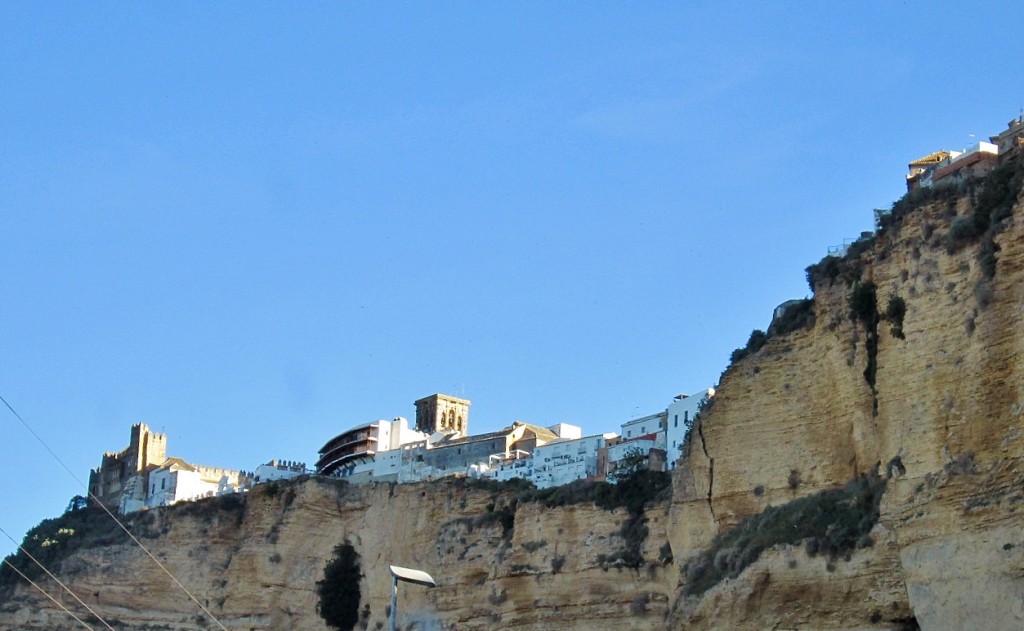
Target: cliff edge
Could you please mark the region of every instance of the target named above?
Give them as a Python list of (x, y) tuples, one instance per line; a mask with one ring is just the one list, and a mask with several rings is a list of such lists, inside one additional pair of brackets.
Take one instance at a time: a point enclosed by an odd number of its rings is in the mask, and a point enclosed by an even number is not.
[[(421, 484), (353, 486), (321, 477), (259, 486), (243, 498), (210, 500), (150, 511), (135, 518), (131, 527), (152, 551), (228, 629), (327, 629), (317, 612), (317, 585), (336, 546), (348, 541), (360, 557), (359, 629), (384, 629), (389, 609), (388, 563), (430, 569), (439, 588), (401, 590), (401, 627), (424, 629), (829, 629), (1018, 629), (1024, 627), (1024, 328), (1024, 232), (1021, 166), (1011, 163), (969, 187), (910, 195), (880, 217), (876, 234), (807, 269), (814, 297), (786, 308), (767, 333), (755, 334), (723, 375), (712, 404), (700, 414), (672, 480), (671, 493), (617, 506), (593, 498), (583, 486), (540, 497), (516, 486), (449, 480)], [(59, 575), (100, 615), (130, 629), (199, 630), (213, 626), (135, 544), (113, 537), (74, 547), (58, 558)], [(21, 581), (0, 592), (0, 631), (80, 628), (61, 608)]]

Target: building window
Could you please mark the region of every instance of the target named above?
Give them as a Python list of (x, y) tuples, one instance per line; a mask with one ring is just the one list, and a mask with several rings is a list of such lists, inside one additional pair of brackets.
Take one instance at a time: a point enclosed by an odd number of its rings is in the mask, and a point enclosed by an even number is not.
[(631, 430), (627, 430), (627, 437), (631, 437)]
[(688, 411), (684, 411), (684, 423), (688, 422)]
[(675, 415), (674, 416), (674, 427), (678, 427), (678, 414), (677, 414)]

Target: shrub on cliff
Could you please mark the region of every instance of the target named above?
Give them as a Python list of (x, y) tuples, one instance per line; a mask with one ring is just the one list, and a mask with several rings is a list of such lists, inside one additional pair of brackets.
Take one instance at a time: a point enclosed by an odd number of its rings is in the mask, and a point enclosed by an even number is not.
[(878, 340), (877, 328), (880, 319), (877, 303), (877, 292), (875, 284), (871, 280), (855, 284), (849, 298), (850, 316), (852, 321), (862, 323), (866, 331), (865, 347), (867, 354), (867, 364), (863, 374), (873, 392), (876, 384)]
[(349, 631), (354, 629), (359, 620), (359, 606), (361, 597), (360, 582), (362, 575), (360, 567), (360, 557), (348, 540), (334, 548), (334, 556), (325, 566), (323, 580), (317, 582), (316, 587), (319, 598), (317, 612), (329, 627), (343, 631)]
[(890, 323), (890, 331), (893, 336), (899, 339), (904, 339), (903, 328), (903, 324), (906, 311), (906, 302), (896, 294), (892, 294), (888, 301), (885, 314), (886, 318)]
[(624, 508), (631, 514), (641, 514), (647, 503), (667, 499), (671, 486), (671, 476), (668, 472), (654, 471), (646, 469), (636, 469), (620, 477), (616, 483), (580, 480), (564, 485), (542, 489), (526, 490), (519, 494), (518, 501), (540, 503), (547, 507), (555, 507), (591, 503), (605, 510)]
[(686, 594), (700, 595), (724, 579), (737, 576), (757, 559), (763, 551), (777, 545), (805, 542), (810, 555), (825, 554), (833, 561), (858, 547), (871, 545), (869, 533), (878, 520), (880, 499), (885, 490), (886, 480), (874, 472), (855, 479), (840, 488), (827, 490), (775, 507), (769, 507), (760, 514), (749, 517), (733, 528), (715, 537), (708, 549), (686, 565)]
[(736, 349), (730, 354), (730, 363), (734, 364), (740, 361), (750, 355), (757, 353), (764, 345), (767, 341), (768, 337), (766, 333), (756, 328), (749, 337), (745, 347)]
[(29, 555), (51, 571), (56, 571), (64, 560), (79, 550), (114, 545), (128, 541), (128, 535), (99, 507), (83, 507), (81, 503), (73, 499), (65, 513), (60, 517), (43, 520), (26, 534), (18, 552), (8, 556), (0, 567), (0, 594), (9, 593), (23, 579), (9, 567), (8, 562), (33, 581), (45, 575), (39, 565), (32, 561)]
[(767, 332), (768, 337), (787, 334), (802, 329), (808, 329), (814, 326), (816, 319), (814, 307), (814, 300), (809, 298), (788, 303), (777, 318), (774, 318)]
[(1024, 161), (1019, 156), (1000, 165), (980, 181), (980, 188), (974, 199), (974, 204), (970, 215), (959, 217), (954, 220), (945, 238), (946, 253), (952, 254), (972, 243), (981, 242), (977, 257), (984, 278), (991, 279), (995, 276), (997, 254), (1000, 248), (995, 244), (995, 237), (1006, 228), (1012, 217), (1013, 208), (1024, 186)]
[(623, 547), (611, 555), (605, 555), (602, 564), (606, 569), (611, 565), (636, 568), (643, 564), (642, 546), (648, 533), (645, 511), (647, 503), (667, 500), (671, 494), (671, 473), (650, 470), (645, 467), (646, 456), (638, 451), (627, 458), (627, 463), (616, 476), (609, 476), (614, 482), (579, 480), (563, 485), (540, 489), (527, 480), (515, 479), (504, 481), (482, 480), (467, 478), (454, 483), (494, 493), (486, 512), (475, 517), (465, 517), (457, 519), (471, 528), (501, 523), (505, 540), (511, 541), (515, 524), (516, 511), (520, 503), (536, 503), (551, 508), (591, 503), (604, 510), (626, 509), (627, 517), (623, 521), (619, 534), (623, 541)]

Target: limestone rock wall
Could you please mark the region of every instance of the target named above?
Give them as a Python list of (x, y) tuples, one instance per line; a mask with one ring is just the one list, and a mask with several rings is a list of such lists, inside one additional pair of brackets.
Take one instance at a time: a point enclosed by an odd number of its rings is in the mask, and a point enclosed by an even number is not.
[(946, 246), (951, 223), (973, 210), (969, 199), (937, 202), (906, 217), (900, 228), (883, 233), (860, 257), (861, 280), (875, 283), (880, 313), (893, 295), (906, 303), (902, 340), (891, 333), (891, 322), (879, 322), (876, 383), (873, 389), (863, 374), (868, 361), (865, 324), (851, 320), (849, 301), (854, 279), (842, 277), (816, 285), (814, 327), (770, 339), (761, 351), (736, 363), (723, 375), (713, 407), (702, 419), (677, 474), (669, 535), (679, 560), (693, 556), (717, 534), (767, 507), (842, 483), (875, 467), (891, 478), (882, 501), (880, 522), (872, 533), (877, 544), (831, 569), (807, 570), (826, 563), (794, 551), (768, 554), (735, 580), (727, 581), (698, 600), (680, 598), (673, 610), (673, 628), (789, 628), (812, 629), (910, 628), (934, 630), (974, 628), (1007, 629), (1024, 627), (1021, 596), (1024, 589), (1023, 553), (1024, 456), (1024, 328), (1024, 225), (1021, 203), (1015, 207), (1015, 221), (997, 237), (997, 272), (989, 281), (981, 268), (978, 243), (951, 252)]
[[(438, 582), (437, 589), (402, 586), (399, 607), (401, 628), (437, 629), (550, 628), (646, 629), (664, 624), (673, 587), (661, 565), (653, 562), (639, 571), (615, 566), (614, 557), (624, 545), (619, 531), (626, 514), (585, 505), (551, 508), (523, 502), (510, 512), (515, 516), (510, 530), (497, 518), (515, 495), (477, 490), (463, 480), (407, 485), (350, 485), (334, 480), (314, 478), (298, 483), (257, 486), (237, 509), (218, 511), (216, 500), (151, 511), (139, 540), (230, 630), (327, 629), (317, 614), (316, 584), (335, 546), (349, 540), (361, 556), (363, 620), (367, 629), (386, 628), (391, 589), (388, 564), (428, 569)], [(139, 631), (211, 629), (216, 627), (137, 546), (126, 544), (81, 551), (65, 561), (59, 572), (80, 597), (106, 619)], [(70, 616), (26, 586), (0, 605), (0, 631), (81, 629)], [(667, 505), (646, 511), (651, 532), (643, 551), (647, 559), (658, 559), (667, 520)], [(63, 599), (73, 611), (83, 611), (68, 597)], [(57, 595), (61, 591), (47, 580), (48, 591)]]
[[(1024, 628), (1024, 332), (1024, 207), (1017, 203), (1013, 221), (996, 239), (995, 275), (986, 275), (977, 241), (955, 250), (945, 247), (953, 222), (973, 211), (970, 199), (954, 199), (919, 208), (876, 239), (829, 282), (821, 277), (814, 289), (814, 326), (772, 337), (762, 349), (731, 366), (721, 380), (713, 406), (701, 416), (674, 476), (672, 502), (648, 507), (643, 566), (632, 570), (615, 563), (625, 514), (585, 504), (556, 508), (514, 501), (512, 493), (481, 490), (464, 481), (356, 486), (321, 479), (257, 487), (240, 507), (213, 510), (204, 502), (151, 512), (141, 540), (231, 630), (325, 629), (316, 612), (316, 585), (335, 546), (348, 539), (362, 557), (362, 626), (384, 629), (390, 593), (388, 563), (429, 569), (439, 582), (438, 589), (402, 588), (400, 609), (403, 629), (674, 629), (929, 630)], [(686, 566), (720, 534), (763, 510), (836, 486), (877, 468), (888, 480), (870, 545), (842, 558), (811, 557), (800, 543), (767, 549), (737, 577), (720, 582), (699, 596), (688, 596)], [(101, 615), (138, 631), (214, 629), (163, 573), (133, 545), (84, 550), (65, 560), (60, 573)], [(878, 324), (875, 383), (864, 378), (870, 359), (869, 331), (850, 317), (849, 295), (857, 281), (875, 283), (881, 313), (892, 295), (906, 303), (902, 338), (883, 320)], [(79, 625), (26, 585), (0, 604), (0, 631), (79, 629)]]

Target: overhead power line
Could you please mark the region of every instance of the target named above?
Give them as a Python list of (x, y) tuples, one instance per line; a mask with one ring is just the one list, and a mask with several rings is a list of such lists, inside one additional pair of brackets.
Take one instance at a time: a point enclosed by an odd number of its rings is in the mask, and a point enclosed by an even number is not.
[(199, 608), (209, 618), (223, 631), (228, 631), (226, 627), (196, 598), (157, 558), (124, 524), (97, 496), (92, 493), (87, 484), (83, 483), (74, 473), (7, 401), (1, 394), (0, 399), (7, 408), (51, 455), (61, 466), (85, 491), (88, 497), (94, 501), (128, 536)]
[(5, 558), (4, 562), (16, 573), (27, 582), (34, 587), (61, 609), (77, 621), (83, 626), (91, 631), (96, 631), (86, 623), (73, 612), (68, 609), (61, 603), (48, 593), (40, 586), (29, 578)]
[[(44, 565), (22, 546), (17, 543), (1, 526), (0, 532), (15, 544), (18, 548), (24, 554), (64, 590), (69, 594), (91, 614), (95, 617), (111, 631), (116, 631), (104, 619), (83, 601), (65, 584), (61, 581)], [(8, 565), (13, 567), (9, 561)]]

